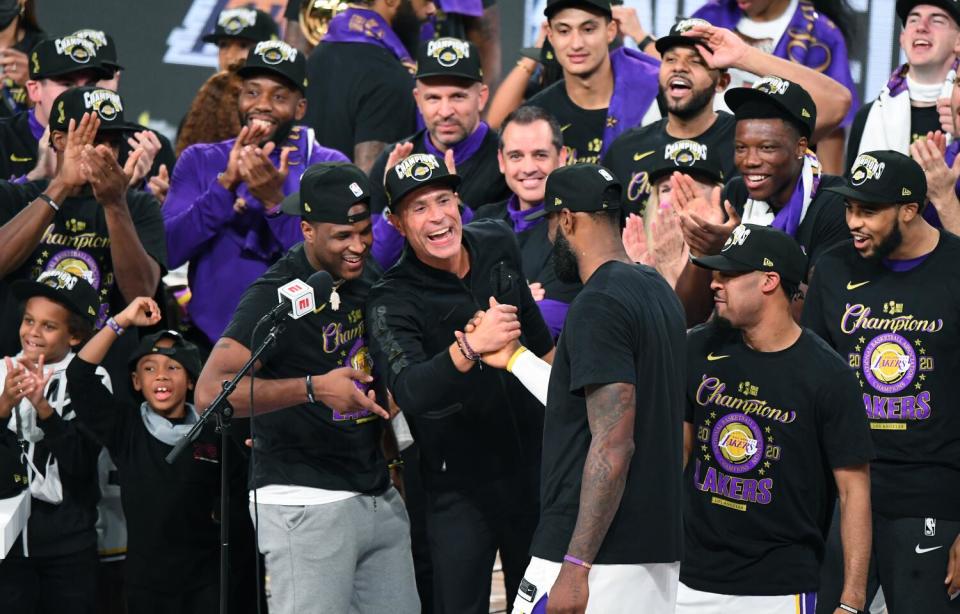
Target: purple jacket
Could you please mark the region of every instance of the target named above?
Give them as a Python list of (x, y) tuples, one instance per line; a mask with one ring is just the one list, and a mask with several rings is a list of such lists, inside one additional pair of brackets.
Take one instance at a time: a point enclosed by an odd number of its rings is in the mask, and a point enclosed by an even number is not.
[[(217, 175), (225, 170), (235, 138), (219, 143), (193, 145), (182, 152), (174, 171), (168, 195), (162, 209), (165, 224), (169, 265), (171, 269), (190, 261), (188, 276), (192, 297), (187, 308), (192, 321), (213, 342), (218, 339), (229, 322), (243, 292), (286, 250), (303, 240), (299, 218), (282, 214), (278, 211), (268, 212), (242, 183), (234, 195), (217, 182)], [(283, 188), (284, 195), (297, 191), (302, 173), (312, 164), (329, 161), (349, 162), (348, 158), (338, 151), (322, 147), (313, 140), (312, 131), (303, 126), (296, 126), (284, 146), (296, 146), (288, 160), (290, 171)], [(236, 198), (245, 199), (247, 209), (238, 215), (233, 209)], [(270, 159), (278, 166), (281, 147), (277, 147)]]

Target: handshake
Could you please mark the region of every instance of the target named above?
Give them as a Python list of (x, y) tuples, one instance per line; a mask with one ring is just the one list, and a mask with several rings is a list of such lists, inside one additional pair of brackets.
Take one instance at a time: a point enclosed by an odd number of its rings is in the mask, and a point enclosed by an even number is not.
[(521, 326), (519, 320), (517, 307), (498, 303), (494, 297), (489, 297), (489, 310), (477, 312), (470, 320), (462, 331), (455, 331), (456, 341), (461, 353), (469, 360), (482, 362), (496, 368), (505, 369), (510, 359), (520, 347)]

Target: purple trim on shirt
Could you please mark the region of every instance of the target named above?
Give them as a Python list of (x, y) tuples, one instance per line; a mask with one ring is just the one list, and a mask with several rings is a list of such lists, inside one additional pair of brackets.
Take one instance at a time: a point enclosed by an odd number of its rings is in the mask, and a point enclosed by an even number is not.
[(506, 207), (509, 216), (515, 233), (519, 234), (528, 230), (536, 226), (546, 218), (539, 218), (528, 222), (525, 217), (543, 209), (543, 201), (529, 209), (521, 210), (519, 207), (519, 200), (518, 195), (514, 194), (508, 199)]
[(884, 258), (882, 261), (883, 266), (889, 270), (895, 272), (907, 272), (917, 267), (927, 260), (931, 254), (929, 253), (916, 258), (899, 260)]
[[(461, 164), (471, 159), (480, 149), (489, 131), (489, 127), (486, 122), (480, 121), (474, 131), (462, 141), (452, 146), (455, 164)], [(428, 132), (423, 135), (424, 146), (427, 152), (435, 156), (442, 162), (445, 154), (435, 147)]]
[(536, 303), (540, 311), (542, 316), (550, 331), (551, 335), (554, 339), (558, 338), (563, 327), (567, 313), (569, 309), (569, 304), (561, 301), (545, 298)]
[(614, 87), (607, 114), (602, 140), (601, 158), (620, 134), (633, 127), (639, 127), (651, 104), (655, 104), (658, 88), (659, 61), (641, 52), (622, 47), (610, 53), (611, 66), (614, 80)]
[(329, 23), (328, 31), (323, 40), (325, 42), (341, 42), (371, 44), (380, 46), (386, 49), (409, 68), (414, 67), (414, 61), (402, 42), (385, 19), (373, 10), (355, 7), (351, 7), (334, 17)]
[(38, 144), (46, 128), (36, 119), (35, 113), (35, 109), (30, 109), (28, 112), (28, 124), (32, 135)]
[[(803, 211), (804, 195), (802, 172), (797, 181), (795, 189), (788, 203), (776, 214), (771, 226), (783, 231), (791, 236), (795, 237), (801, 221), (801, 216)], [(814, 173), (810, 196), (811, 201), (815, 198), (820, 184), (821, 178), (820, 173)], [(808, 151), (806, 156), (810, 156), (814, 155)]]

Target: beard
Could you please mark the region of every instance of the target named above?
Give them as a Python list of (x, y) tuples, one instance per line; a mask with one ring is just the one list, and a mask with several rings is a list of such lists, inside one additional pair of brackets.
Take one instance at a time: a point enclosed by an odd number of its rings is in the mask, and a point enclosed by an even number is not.
[(562, 232), (558, 229), (551, 253), (554, 271), (558, 280), (565, 283), (577, 283), (581, 282), (577, 257)]
[(894, 219), (894, 226), (889, 235), (882, 240), (877, 246), (874, 253), (869, 256), (867, 259), (878, 262), (884, 260), (898, 248), (902, 243), (903, 239), (898, 219)]
[(694, 93), (691, 99), (684, 103), (669, 105), (666, 98), (662, 93), (658, 94), (663, 105), (672, 114), (681, 119), (686, 120), (694, 117), (701, 113), (708, 106), (712, 106), (716, 82), (709, 87)]

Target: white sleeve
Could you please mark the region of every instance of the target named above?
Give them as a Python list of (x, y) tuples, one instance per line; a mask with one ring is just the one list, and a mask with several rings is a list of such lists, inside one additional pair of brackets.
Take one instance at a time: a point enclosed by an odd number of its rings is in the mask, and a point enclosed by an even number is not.
[(532, 352), (528, 350), (517, 356), (511, 367), (510, 371), (520, 382), (530, 392), (544, 405), (546, 405), (548, 388), (551, 371), (551, 365), (538, 357)]

